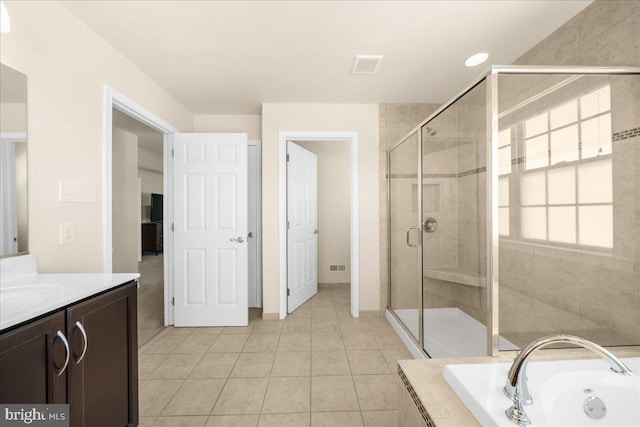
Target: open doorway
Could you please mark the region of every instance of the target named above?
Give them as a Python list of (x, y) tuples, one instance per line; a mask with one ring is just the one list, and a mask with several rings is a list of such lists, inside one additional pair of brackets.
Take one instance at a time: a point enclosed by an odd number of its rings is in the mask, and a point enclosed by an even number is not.
[(138, 295), (138, 341), (141, 346), (162, 330), (165, 324), (164, 313), (163, 210), (164, 178), (163, 165), (163, 134), (149, 127), (137, 120), (113, 108), (112, 113), (112, 244), (113, 248), (112, 269), (114, 273), (140, 272)]
[[(350, 247), (349, 256), (350, 263), (349, 270), (350, 283), (349, 302), (349, 312), (352, 317), (359, 317), (360, 297), (360, 263), (359, 230), (358, 146), (358, 133), (349, 131), (279, 131), (279, 138), (279, 217), (278, 221), (279, 227), (279, 295), (279, 318), (283, 319), (287, 317), (288, 299), (287, 295), (288, 283), (288, 268), (287, 255), (288, 247), (287, 236), (287, 146), (289, 141), (303, 142), (322, 141), (343, 141), (349, 148), (349, 177), (346, 183), (341, 184), (350, 188), (349, 214), (350, 220), (349, 243)], [(345, 273), (347, 272), (345, 263)]]
[[(313, 231), (317, 237), (317, 251), (315, 255), (315, 264), (317, 277), (318, 291), (341, 296), (333, 299), (343, 304), (336, 309), (349, 310), (351, 276), (351, 256), (350, 252), (351, 244), (351, 214), (350, 201), (351, 197), (350, 180), (350, 146), (349, 141), (329, 140), (331, 141), (292, 141), (298, 146), (315, 155), (316, 164), (315, 171), (316, 192), (315, 197), (317, 228)], [(290, 273), (294, 265), (289, 261), (288, 268)], [(291, 300), (288, 307), (291, 312)], [(291, 254), (291, 244), (288, 252)], [(288, 194), (289, 201), (291, 196), (296, 196)]]

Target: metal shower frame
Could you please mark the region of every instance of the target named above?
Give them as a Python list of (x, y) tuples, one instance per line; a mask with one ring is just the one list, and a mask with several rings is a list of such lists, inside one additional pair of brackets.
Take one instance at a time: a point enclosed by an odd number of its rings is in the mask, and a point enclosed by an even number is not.
[[(499, 117), (498, 104), (498, 79), (500, 74), (541, 74), (610, 75), (640, 75), (640, 67), (551, 66), (523, 66), (493, 65), (482, 73), (461, 91), (426, 118), (386, 151), (387, 203), (388, 275), (387, 304), (386, 311), (392, 316), (423, 354), (429, 356), (424, 347), (424, 330), (423, 265), (423, 233), (422, 229), (423, 217), (422, 183), (423, 175), (422, 128), (428, 124), (478, 85), (486, 80), (486, 122), (487, 140), (486, 149), (487, 159), (486, 204), (490, 207), (486, 222), (487, 236), (486, 248), (487, 252), (486, 262), (487, 284), (487, 316), (486, 320), (487, 340), (487, 355), (496, 356), (503, 354), (511, 354), (515, 352), (499, 349), (499, 252), (498, 205), (498, 121)], [(418, 244), (418, 266), (419, 336), (417, 340), (391, 308), (391, 205), (390, 201), (391, 191), (391, 153), (410, 139), (415, 133), (418, 138), (418, 223), (420, 230)]]

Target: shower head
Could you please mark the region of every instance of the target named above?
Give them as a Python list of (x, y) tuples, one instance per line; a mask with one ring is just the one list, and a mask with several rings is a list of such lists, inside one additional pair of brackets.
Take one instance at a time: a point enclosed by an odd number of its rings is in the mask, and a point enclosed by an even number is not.
[(428, 127), (425, 128), (425, 129), (427, 133), (431, 136), (435, 136), (437, 132), (435, 129)]

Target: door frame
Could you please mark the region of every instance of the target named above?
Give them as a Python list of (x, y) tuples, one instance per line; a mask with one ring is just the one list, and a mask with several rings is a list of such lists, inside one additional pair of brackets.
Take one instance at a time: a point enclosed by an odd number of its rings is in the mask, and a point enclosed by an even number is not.
[(287, 141), (347, 141), (350, 145), (350, 258), (351, 277), (350, 294), (350, 308), (352, 317), (359, 317), (360, 296), (359, 269), (359, 222), (358, 157), (358, 132), (346, 131), (279, 131), (279, 150), (278, 154), (279, 174), (279, 217), (278, 222), (279, 244), (279, 318), (284, 319), (287, 315), (287, 274), (288, 270), (287, 261), (287, 167), (286, 157), (287, 151)]
[(256, 231), (257, 258), (256, 273), (259, 283), (257, 283), (257, 308), (262, 308), (262, 299), (263, 295), (262, 282), (262, 175), (262, 159), (261, 140), (248, 140), (248, 146), (255, 146), (257, 155), (256, 170), (257, 181), (256, 184), (256, 211), (257, 216)]
[(113, 124), (112, 109), (115, 109), (135, 119), (153, 129), (163, 134), (163, 161), (164, 165), (163, 180), (164, 201), (163, 208), (164, 306), (164, 325), (167, 326), (174, 323), (174, 315), (171, 304), (174, 289), (173, 276), (173, 237), (171, 233), (171, 225), (173, 221), (173, 188), (171, 184), (173, 179), (173, 165), (171, 153), (173, 146), (173, 140), (172, 135), (179, 132), (179, 129), (170, 124), (124, 95), (118, 92), (109, 85), (104, 85), (103, 121), (104, 125), (103, 135), (103, 269), (104, 273), (112, 273), (112, 253), (113, 249), (112, 234), (112, 144), (112, 128)]

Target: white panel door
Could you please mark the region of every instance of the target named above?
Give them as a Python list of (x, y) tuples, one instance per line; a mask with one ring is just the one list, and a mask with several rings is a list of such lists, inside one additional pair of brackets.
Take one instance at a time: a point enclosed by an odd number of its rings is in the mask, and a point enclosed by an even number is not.
[(318, 235), (317, 222), (317, 155), (291, 142), (287, 142), (288, 161), (287, 166), (287, 193), (288, 239), (287, 253), (288, 267), (288, 313), (292, 312), (310, 298), (317, 293), (317, 239)]
[(174, 275), (175, 326), (242, 326), (248, 324), (247, 278), (248, 262), (247, 237), (247, 134), (174, 134)]

